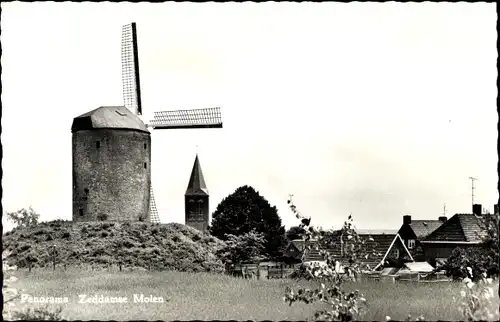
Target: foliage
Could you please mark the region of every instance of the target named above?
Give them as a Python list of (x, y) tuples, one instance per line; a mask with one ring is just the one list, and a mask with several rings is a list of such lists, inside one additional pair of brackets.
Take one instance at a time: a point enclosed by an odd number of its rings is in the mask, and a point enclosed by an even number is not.
[(302, 238), (306, 232), (304, 228), (299, 226), (293, 226), (288, 230), (286, 232), (286, 236), (289, 241), (297, 239), (302, 239)]
[[(487, 214), (483, 214), (480, 223), (480, 228), (485, 234), (481, 236), (483, 241), (479, 247), (463, 249), (461, 248), (456, 248), (446, 262), (441, 268), (445, 270), (448, 276), (456, 280), (469, 277), (476, 281), (480, 280), (484, 272), (488, 278), (499, 274), (499, 262), (500, 258), (499, 254), (498, 233), (498, 215)], [(469, 274), (467, 270), (468, 266), (472, 271), (472, 278)]]
[(328, 244), (337, 242), (336, 238), (331, 237), (340, 235), (343, 258), (335, 258), (329, 253), (323, 249), (319, 252), (325, 257), (325, 265), (317, 263), (302, 266), (302, 275), (321, 282), (321, 287), (316, 289), (300, 288), (295, 292), (288, 286), (284, 299), (290, 306), (295, 302), (303, 302), (307, 304), (318, 302), (324, 303), (328, 308), (315, 312), (314, 320), (352, 321), (362, 316), (366, 307), (366, 300), (359, 290), (350, 291), (344, 290), (343, 285), (346, 280), (355, 280), (357, 274), (361, 272), (360, 259), (366, 259), (375, 254), (374, 250), (367, 249), (365, 242), (356, 232), (351, 215), (338, 233), (333, 231), (327, 232), (317, 229), (310, 225), (311, 219), (303, 216), (296, 210), (296, 206), (289, 200), (288, 202), (292, 211), (301, 222), (299, 227), (304, 228), (306, 232), (304, 236), (306, 250), (310, 250), (312, 245), (319, 250)]
[(14, 212), (7, 213), (7, 219), (13, 222), (16, 226), (21, 227), (27, 227), (37, 225), (40, 215), (34, 211), (34, 210), (31, 206), (27, 209), (23, 208)]
[(254, 262), (264, 258), (262, 255), (265, 251), (265, 241), (263, 233), (257, 233), (252, 231), (241, 236), (229, 235), (225, 246), (219, 250), (217, 254), (223, 261), (223, 262), (228, 264), (246, 262)]
[(253, 188), (249, 186), (243, 186), (236, 189), (235, 192), (223, 199), (217, 207), (212, 216), (211, 229), (211, 234), (222, 240), (228, 240), (230, 234), (237, 236), (246, 234), (254, 230), (259, 233), (264, 233), (266, 253), (271, 257), (280, 257), (286, 244), (285, 229), (281, 224), (281, 219), (275, 206), (271, 206), (267, 200), (263, 197)]
[(49, 320), (56, 321), (61, 320), (61, 316), (62, 308), (60, 307), (55, 311), (50, 311), (47, 307), (34, 309), (29, 308), (26, 310), (16, 310), (17, 303), (21, 295), (21, 291), (16, 288), (10, 287), (10, 284), (18, 280), (13, 273), (17, 268), (16, 266), (10, 266), (7, 259), (11, 252), (2, 252), (2, 264), (4, 277), (3, 292), (3, 304), (4, 308), (3, 313), (3, 318), (6, 320), (22, 320), (26, 321), (41, 320)]
[[(468, 267), (466, 269), (468, 276), (463, 279), (463, 288), (460, 293), (459, 309), (463, 317), (469, 321), (484, 321), (488, 320), (492, 321), (499, 320), (500, 317), (498, 304), (494, 305), (493, 300), (495, 296), (493, 288), (493, 278), (487, 277), (486, 273), (481, 274), (478, 279), (474, 274), (472, 268)], [(474, 280), (478, 281), (475, 283), (472, 281)]]
[[(35, 226), (17, 228), (8, 235), (3, 235), (3, 249), (13, 251), (9, 258), (13, 263), (21, 268), (40, 267), (53, 268), (54, 259), (52, 249), (55, 244), (58, 253), (55, 259), (57, 269), (64, 264), (68, 267), (82, 265), (87, 265), (96, 268), (107, 268), (111, 265), (123, 268), (139, 267), (155, 270), (204, 271), (221, 273), (225, 270), (223, 264), (216, 254), (217, 250), (224, 246), (223, 242), (193, 228), (177, 223), (161, 225), (150, 223), (81, 222), (77, 223), (52, 221), (39, 223)], [(51, 236), (52, 240), (48, 240), (47, 236)]]
[(465, 249), (457, 247), (453, 251), (451, 255), (442, 266), (437, 268), (446, 271), (446, 275), (453, 278), (455, 280), (460, 280), (469, 276), (467, 269), (468, 268), (472, 269), (474, 281), (478, 281), (484, 272), (489, 277), (493, 276), (498, 274), (498, 257), (495, 259), (495, 250), (492, 248), (487, 248), (483, 247), (479, 248), (467, 248)]
[(27, 321), (41, 321), (45, 320), (52, 321), (58, 321), (62, 320), (61, 315), (60, 317), (62, 311), (62, 307), (58, 307), (55, 311), (52, 311), (46, 306), (42, 308), (29, 308), (24, 311), (17, 311), (12, 313), (12, 318), (16, 320)]

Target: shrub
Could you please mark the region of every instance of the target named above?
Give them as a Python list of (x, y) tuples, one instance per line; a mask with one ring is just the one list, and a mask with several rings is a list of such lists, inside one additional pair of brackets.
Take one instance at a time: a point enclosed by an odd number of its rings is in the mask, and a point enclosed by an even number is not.
[[(452, 253), (452, 254), (441, 268), (445, 270), (448, 277), (451, 277), (455, 280), (461, 280), (468, 277), (475, 281), (480, 280), (484, 272), (488, 278), (498, 274), (498, 259), (495, 258), (493, 250), (484, 248), (475, 249), (468, 249), (456, 248)], [(468, 269), (472, 270), (472, 274), (469, 274)]]
[(99, 214), (98, 213), (97, 218), (99, 221), (104, 221), (108, 219), (108, 215), (106, 214)]
[[(475, 278), (472, 268), (466, 266), (467, 276), (463, 280), (463, 285), (460, 296), (459, 306), (458, 308), (461, 312), (464, 318), (469, 321), (484, 321), (488, 320), (492, 321), (499, 320), (500, 316), (498, 306), (494, 306), (492, 300), (495, 296), (492, 286), (493, 282), (493, 279), (488, 277), (486, 273), (481, 274), (478, 278)], [(478, 282), (473, 283), (473, 278)]]
[(101, 237), (108, 237), (108, 232), (104, 231), (102, 232), (101, 233)]
[[(359, 258), (368, 258), (376, 253), (372, 251), (363, 248), (364, 242), (357, 234), (354, 228), (352, 217), (350, 215), (341, 230), (346, 239), (341, 246), (345, 257), (343, 262), (344, 268), (340, 269), (338, 263), (332, 255), (322, 249), (320, 252), (326, 259), (326, 265), (314, 264), (301, 266), (295, 277), (318, 280), (321, 284), (321, 288), (312, 290), (308, 289), (300, 288), (295, 292), (288, 286), (283, 300), (291, 306), (294, 302), (303, 302), (307, 304), (315, 302), (323, 302), (327, 307), (327, 309), (316, 311), (314, 318), (316, 320), (351, 321), (358, 319), (364, 312), (366, 305), (366, 301), (363, 295), (357, 290), (349, 292), (343, 290), (343, 281), (356, 279), (356, 275), (360, 273)], [(303, 238), (307, 250), (311, 250), (311, 239), (318, 240), (314, 244), (316, 249), (320, 249), (325, 243), (325, 232), (317, 229), (310, 225), (311, 219), (304, 217), (296, 210), (296, 206), (289, 199), (288, 203), (292, 211), (301, 222), (298, 228), (303, 228), (305, 232)], [(331, 235), (335, 234), (332, 230)]]
[(61, 316), (62, 308), (60, 307), (54, 311), (51, 310), (46, 306), (42, 308), (29, 308), (25, 311), (14, 312), (12, 315), (13, 319), (17, 320), (26, 321), (41, 321), (45, 320), (54, 321), (58, 321), (62, 320)]
[(16, 226), (21, 227), (25, 227), (34, 226), (38, 224), (38, 222), (40, 215), (34, 211), (32, 207), (31, 206), (27, 209), (23, 208), (15, 212), (7, 213), (6, 215), (8, 220), (13, 222)]

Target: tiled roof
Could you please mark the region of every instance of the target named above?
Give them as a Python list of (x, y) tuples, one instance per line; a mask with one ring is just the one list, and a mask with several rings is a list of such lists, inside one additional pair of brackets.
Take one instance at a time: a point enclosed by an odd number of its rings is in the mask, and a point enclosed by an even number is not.
[[(361, 238), (365, 239), (367, 248), (370, 249), (375, 242), (376, 244), (374, 248), (376, 253), (379, 253), (375, 256), (370, 254), (369, 258), (361, 261), (363, 266), (369, 265), (371, 269), (375, 268), (381, 261), (383, 257), (389, 248), (392, 242), (396, 236), (396, 234), (358, 234)], [(341, 259), (340, 239), (336, 242), (332, 245), (327, 246), (325, 250), (335, 257)], [(321, 261), (325, 259), (320, 255), (320, 251), (313, 248), (309, 251), (307, 253), (304, 261)], [(303, 242), (297, 241), (296, 247), (299, 246), (303, 247)], [(373, 240), (372, 242), (367, 239), (371, 237)]]
[(486, 233), (481, 224), (482, 217), (471, 214), (457, 214), (448, 220), (428, 236), (424, 241), (437, 241), (460, 242), (480, 242)]
[(187, 189), (185, 195), (207, 195), (209, 194), (204, 178), (197, 154), (195, 160), (192, 170), (190, 178)]
[(149, 132), (146, 126), (139, 117), (123, 106), (104, 106), (93, 110), (74, 118), (71, 130), (73, 132), (84, 130), (102, 129), (106, 128), (117, 129), (123, 129), (140, 131), (149, 133)]
[(410, 226), (414, 232), (418, 239), (422, 239), (426, 237), (438, 228), (443, 224), (443, 222), (439, 220), (412, 220), (410, 224)]

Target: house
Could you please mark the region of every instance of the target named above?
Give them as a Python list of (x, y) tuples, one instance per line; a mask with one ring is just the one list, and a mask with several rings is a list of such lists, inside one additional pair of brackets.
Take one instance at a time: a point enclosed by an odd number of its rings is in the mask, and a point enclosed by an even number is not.
[[(401, 237), (397, 234), (392, 234), (379, 233), (377, 234), (358, 234), (361, 238), (365, 240), (365, 249), (370, 251), (373, 250), (375, 254), (371, 254), (367, 259), (361, 259), (361, 269), (370, 271), (376, 270), (386, 265), (395, 266), (401, 266), (404, 261), (413, 261), (413, 258), (404, 243)], [(324, 262), (325, 259), (315, 247), (317, 240), (311, 240), (311, 250), (305, 249), (305, 243), (303, 239), (292, 240), (285, 251), (285, 255), (289, 258), (293, 258), (299, 263), (304, 255), (303, 262), (305, 263), (314, 262)], [(328, 244), (323, 246), (321, 249), (325, 250), (333, 256), (341, 261), (346, 258), (342, 253), (340, 233), (336, 231)]]
[(456, 214), (444, 223), (438, 228), (421, 241), (426, 259), (430, 258), (438, 260), (442, 260), (447, 258), (451, 255), (453, 250), (458, 247), (464, 248), (475, 247), (481, 247), (483, 239), (487, 234), (482, 223), (484, 218), (480, 211), (472, 214)]
[(403, 240), (405, 245), (409, 250), (415, 258), (417, 260), (424, 261), (428, 259), (425, 258), (422, 246), (420, 242), (428, 236), (445, 222), (447, 221), (447, 217), (444, 216), (438, 217), (438, 220), (415, 220), (409, 215), (405, 215), (403, 218), (403, 223), (401, 227), (398, 232)]

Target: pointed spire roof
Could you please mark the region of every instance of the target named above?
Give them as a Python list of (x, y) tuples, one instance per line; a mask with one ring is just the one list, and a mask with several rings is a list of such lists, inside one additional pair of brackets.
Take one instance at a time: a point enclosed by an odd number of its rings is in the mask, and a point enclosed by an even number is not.
[(209, 195), (203, 175), (199, 160), (197, 153), (192, 170), (188, 186), (185, 195)]

